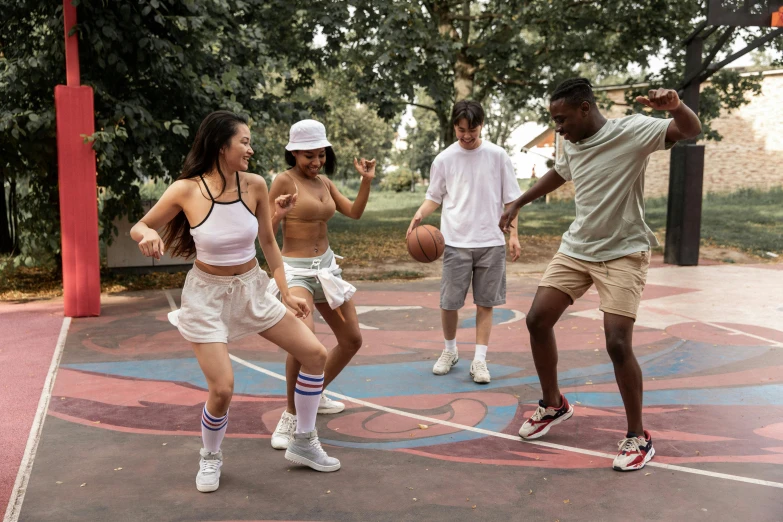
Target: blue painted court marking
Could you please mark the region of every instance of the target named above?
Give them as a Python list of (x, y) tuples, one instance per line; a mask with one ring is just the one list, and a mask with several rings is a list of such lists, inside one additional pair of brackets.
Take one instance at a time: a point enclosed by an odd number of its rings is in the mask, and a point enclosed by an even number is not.
[[(336, 381), (329, 386), (332, 391), (348, 393), (357, 398), (447, 394), (490, 390), (515, 385), (537, 382), (537, 376), (505, 379), (503, 377), (519, 372), (524, 368), (500, 365), (490, 365), (494, 381), (478, 388), (468, 373), (468, 362), (459, 363), (449, 376), (433, 377), (432, 372), (433, 361), (420, 361), (416, 362), (354, 366), (347, 366)], [(202, 372), (195, 358), (158, 360), (68, 364), (66, 368), (122, 377), (187, 383), (206, 389), (207, 385)], [(275, 379), (259, 378), (257, 372), (234, 363), (235, 393), (262, 395), (285, 395), (285, 384)], [(278, 374), (285, 374), (284, 363), (255, 362)]]
[[(358, 398), (433, 395), (492, 390), (521, 385), (538, 385), (538, 376), (507, 377), (525, 370), (521, 367), (493, 364), (489, 365), (493, 378), (491, 383), (477, 387), (467, 372), (469, 361), (461, 361), (448, 376), (432, 377), (432, 361), (418, 361), (371, 365), (348, 366), (331, 386), (331, 390)], [(659, 377), (669, 378), (717, 367), (759, 355), (769, 349), (762, 347), (715, 347), (701, 343), (683, 342), (640, 357), (639, 362), (646, 378)], [(206, 389), (207, 383), (195, 358), (70, 364), (63, 367), (121, 377), (186, 383)], [(234, 362), (236, 393), (256, 395), (285, 395), (285, 384), (275, 379), (258, 378), (258, 373)], [(605, 363), (559, 372), (559, 382), (564, 387), (582, 385), (589, 381), (594, 384), (615, 382), (612, 363)], [(645, 392), (645, 403), (651, 405), (654, 400), (658, 404), (688, 404), (686, 391), (680, 390), (679, 399), (672, 390), (666, 390), (665, 398), (655, 398), (664, 391)], [(749, 404), (718, 389), (704, 392), (705, 398), (714, 397), (714, 402), (699, 402), (705, 404)], [(593, 396), (580, 402), (597, 406), (611, 406), (621, 399), (617, 393), (606, 393)], [(260, 363), (279, 375), (285, 373), (284, 363)], [(776, 404), (775, 398), (763, 397), (762, 404)], [(736, 397), (756, 396), (751, 392), (743, 392)]]
[[(493, 316), (492, 321), (494, 326), (511, 320), (515, 318), (517, 314), (515, 314), (513, 310), (502, 308), (493, 308)], [(476, 318), (474, 314), (472, 317), (468, 317), (460, 321), (459, 328), (466, 328), (471, 329), (476, 327)]]

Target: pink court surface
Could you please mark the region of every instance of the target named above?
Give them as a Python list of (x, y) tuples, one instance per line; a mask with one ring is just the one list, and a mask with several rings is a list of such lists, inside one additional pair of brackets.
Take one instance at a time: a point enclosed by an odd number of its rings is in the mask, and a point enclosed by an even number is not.
[[(782, 520), (783, 506), (783, 265), (719, 265), (682, 268), (653, 262), (635, 330), (635, 351), (645, 374), (645, 425), (652, 433), (658, 455), (644, 470), (632, 473), (613, 472), (610, 462), (626, 429), (622, 405), (604, 342), (597, 295), (593, 290), (568, 310), (556, 327), (560, 353), (560, 385), (576, 409), (574, 417), (534, 443), (519, 440), (517, 429), (534, 409), (540, 394), (524, 320), (536, 289), (536, 277), (509, 280), (507, 305), (496, 309), (488, 359), (492, 383), (475, 385), (467, 374), (472, 356), (475, 319), (470, 306), (463, 310), (458, 338), (461, 360), (447, 376), (434, 376), (430, 370), (442, 347), (438, 306), (438, 280), (360, 284), (355, 299), (363, 331), (364, 347), (329, 390), (348, 405), (344, 413), (318, 418), (318, 431), (330, 454), (342, 460), (342, 470), (325, 475), (290, 464), (268, 441), (284, 407), (284, 353), (255, 335), (230, 345), (235, 371), (235, 394), (223, 448), (225, 461), (219, 491), (205, 495), (196, 491), (201, 408), (207, 396), (204, 380), (189, 346), (165, 317), (179, 302), (179, 290), (102, 296), (102, 316), (63, 322), (59, 304), (2, 305), (0, 353), (5, 428), (0, 436), (0, 496), (11, 501), (5, 519), (38, 521), (265, 520)], [(328, 348), (336, 342), (320, 319), (317, 334)]]

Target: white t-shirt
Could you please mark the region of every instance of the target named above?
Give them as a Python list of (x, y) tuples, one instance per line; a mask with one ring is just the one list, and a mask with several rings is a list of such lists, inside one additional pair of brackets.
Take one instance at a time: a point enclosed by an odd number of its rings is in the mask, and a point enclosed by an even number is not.
[(447, 245), (459, 248), (476, 248), (505, 245), (505, 238), (498, 225), (505, 205), (519, 198), (521, 193), (510, 158), (504, 149), (483, 139), (476, 149), (466, 150), (456, 142), (440, 153), (432, 163), (430, 175), (430, 184), (425, 198), (441, 205), (441, 231)]
[(595, 262), (608, 261), (641, 251), (647, 251), (658, 244), (656, 237), (644, 221), (644, 174), (651, 153), (668, 147), (665, 138), (671, 119), (659, 119), (638, 114), (610, 120), (594, 135), (577, 143), (564, 142), (564, 154), (556, 161), (555, 170), (564, 179), (573, 180), (575, 187), (576, 218), (562, 238), (560, 252), (574, 258)]

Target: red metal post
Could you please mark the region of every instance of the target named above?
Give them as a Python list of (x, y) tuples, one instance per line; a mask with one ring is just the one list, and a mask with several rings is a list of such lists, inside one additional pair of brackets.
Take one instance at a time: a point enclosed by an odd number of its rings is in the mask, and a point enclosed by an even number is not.
[(100, 316), (100, 285), (96, 167), (95, 153), (90, 144), (85, 142), (82, 136), (94, 134), (93, 89), (87, 86), (80, 86), (77, 35), (69, 35), (76, 22), (76, 9), (69, 0), (63, 0), (64, 13), (67, 86), (57, 85), (55, 89), (61, 231), (61, 246), (63, 266), (64, 312), (68, 317)]

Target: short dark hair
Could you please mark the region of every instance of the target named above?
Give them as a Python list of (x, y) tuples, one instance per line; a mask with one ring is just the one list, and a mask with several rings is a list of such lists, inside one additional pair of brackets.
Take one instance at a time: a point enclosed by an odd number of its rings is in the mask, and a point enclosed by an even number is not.
[(585, 78), (572, 78), (564, 81), (559, 84), (551, 96), (550, 103), (563, 98), (569, 105), (579, 106), (583, 102), (587, 102), (592, 106), (596, 105), (591, 82)]
[(451, 118), (452, 125), (456, 126), (461, 119), (466, 119), (470, 128), (473, 128), (484, 124), (485, 114), (483, 108), (479, 102), (472, 100), (463, 100), (456, 103), (453, 108)]
[[(332, 175), (335, 171), (337, 162), (335, 154), (332, 147), (325, 147), (326, 161), (324, 167), (325, 173), (328, 175)], [(296, 164), (296, 159), (291, 151), (285, 150), (285, 155), (284, 153), (286, 163), (291, 167), (294, 167)]]

